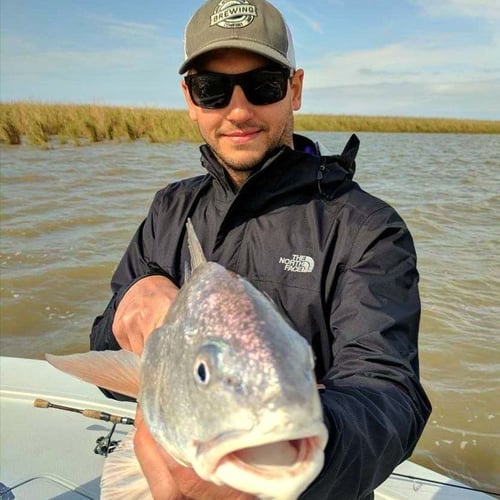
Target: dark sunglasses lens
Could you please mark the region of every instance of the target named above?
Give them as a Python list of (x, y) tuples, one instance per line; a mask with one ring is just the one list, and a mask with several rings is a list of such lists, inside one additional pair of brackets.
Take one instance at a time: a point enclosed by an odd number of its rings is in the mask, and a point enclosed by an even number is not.
[(252, 104), (259, 105), (263, 105), (275, 103), (280, 101), (285, 97), (287, 89), (287, 74), (283, 71), (269, 71), (263, 70), (252, 74), (245, 86), (245, 93), (248, 99)]
[(241, 86), (249, 102), (255, 105), (265, 105), (275, 103), (283, 99), (287, 92), (287, 82), (290, 74), (288, 70), (273, 70), (260, 69), (237, 75), (229, 75), (213, 73), (203, 73), (187, 76), (186, 80), (193, 102), (198, 106), (207, 109), (216, 109), (225, 107), (229, 104), (235, 84)]
[(228, 78), (223, 75), (207, 74), (197, 74), (187, 78), (191, 97), (196, 105), (203, 108), (212, 109), (223, 108), (228, 104), (231, 96), (231, 83)]

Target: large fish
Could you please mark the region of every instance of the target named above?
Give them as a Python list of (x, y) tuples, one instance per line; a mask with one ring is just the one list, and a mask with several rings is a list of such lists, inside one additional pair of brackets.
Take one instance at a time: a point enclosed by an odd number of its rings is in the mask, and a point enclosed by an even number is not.
[[(192, 467), (201, 478), (220, 485), (224, 484), (264, 499), (296, 499), (322, 470), (328, 433), (323, 421), (321, 404), (315, 380), (313, 355), (307, 341), (284, 320), (270, 300), (242, 277), (213, 262), (207, 262), (190, 221), (187, 230), (192, 263), (192, 274), (180, 291), (163, 326), (152, 333), (147, 341), (141, 358), (127, 351), (91, 352), (66, 356), (47, 355), (48, 361), (58, 368), (99, 386), (138, 398), (144, 419), (155, 440), (179, 463)], [(149, 490), (133, 451), (131, 435), (106, 460), (101, 483), (102, 498), (149, 498)]]

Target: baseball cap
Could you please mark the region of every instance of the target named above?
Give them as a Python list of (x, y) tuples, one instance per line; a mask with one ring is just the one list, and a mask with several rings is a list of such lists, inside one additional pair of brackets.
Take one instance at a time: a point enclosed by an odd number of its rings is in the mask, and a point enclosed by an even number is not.
[(295, 57), (291, 33), (281, 13), (271, 4), (265, 0), (207, 0), (193, 15), (186, 26), (184, 43), (185, 51), (185, 60), (179, 70), (180, 75), (185, 73), (192, 65), (196, 58), (212, 50), (224, 48), (237, 48), (247, 50), (258, 54), (291, 69), (295, 69)]

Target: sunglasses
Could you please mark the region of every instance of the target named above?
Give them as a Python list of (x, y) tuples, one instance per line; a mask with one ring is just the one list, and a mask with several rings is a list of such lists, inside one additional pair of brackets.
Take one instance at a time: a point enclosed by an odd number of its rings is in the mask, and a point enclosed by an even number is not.
[(184, 78), (192, 100), (198, 107), (209, 109), (218, 109), (226, 107), (230, 102), (235, 85), (239, 85), (242, 89), (247, 100), (254, 105), (267, 105), (281, 101), (286, 95), (291, 71), (287, 68), (261, 68), (239, 74), (230, 74), (211, 72), (204, 72), (188, 75)]

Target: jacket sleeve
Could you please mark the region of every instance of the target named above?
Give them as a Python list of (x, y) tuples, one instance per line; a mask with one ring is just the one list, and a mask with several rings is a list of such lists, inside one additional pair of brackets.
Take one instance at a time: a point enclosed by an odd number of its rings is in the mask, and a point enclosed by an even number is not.
[[(171, 277), (152, 260), (152, 250), (155, 238), (155, 226), (157, 218), (159, 199), (158, 193), (146, 218), (139, 226), (112, 277), (111, 283), (112, 297), (103, 313), (95, 318), (90, 336), (90, 348), (97, 351), (106, 350), (116, 350), (120, 349), (112, 330), (112, 325), (117, 307), (122, 298), (130, 287), (139, 280), (147, 276), (156, 275), (164, 275), (173, 281)], [(124, 396), (105, 390), (101, 390), (106, 396), (117, 399), (130, 399)]]
[(387, 478), (396, 466), (411, 454), (422, 432), (431, 410), (430, 404), (419, 382), (417, 340), (420, 312), (416, 258), (412, 238), (402, 220), (389, 206), (376, 211), (364, 222), (354, 241), (348, 263), (336, 279), (330, 321), (333, 337), (333, 364), (322, 383), (327, 387), (321, 394), (325, 422), (329, 430), (329, 440), (325, 452), (325, 464), (321, 473), (301, 498), (310, 500), (340, 498), (344, 500), (370, 498), (373, 490)]

